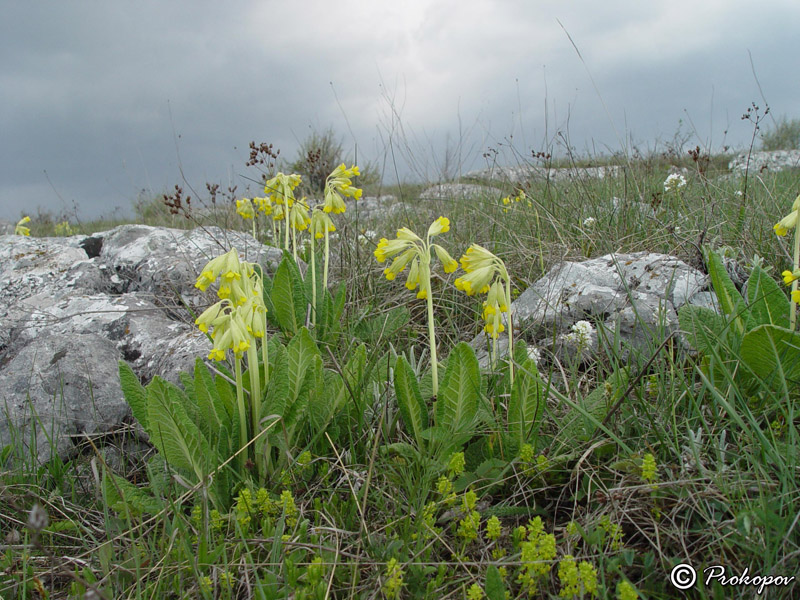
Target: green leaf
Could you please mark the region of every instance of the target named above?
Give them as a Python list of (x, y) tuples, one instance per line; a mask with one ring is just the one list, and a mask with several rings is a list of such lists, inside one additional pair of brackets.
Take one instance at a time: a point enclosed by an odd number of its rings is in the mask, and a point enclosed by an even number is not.
[(374, 344), (381, 339), (391, 338), (407, 324), (410, 319), (410, 313), (407, 307), (403, 306), (397, 306), (384, 313), (373, 315), (368, 312), (356, 325), (354, 329), (354, 334), (363, 341)]
[(275, 415), (283, 416), (288, 401), (289, 391), (288, 361), (287, 349), (279, 343), (270, 347), (270, 378), (267, 390), (266, 398), (262, 408), (261, 415)]
[(451, 431), (455, 433), (466, 431), (472, 428), (477, 410), (481, 388), (480, 375), (480, 368), (473, 349), (466, 342), (460, 342), (453, 349), (448, 357), (446, 369), (440, 385), (435, 409), (437, 426)]
[(107, 505), (119, 513), (124, 515), (129, 512), (136, 514), (156, 514), (164, 508), (163, 502), (151, 494), (147, 488), (140, 488), (121, 477), (105, 471), (102, 484)]
[(585, 441), (593, 434), (598, 425), (606, 416), (609, 409), (616, 403), (627, 388), (629, 375), (627, 369), (617, 369), (606, 380), (589, 394), (566, 414), (563, 420), (565, 424), (558, 435), (563, 446), (573, 446), (578, 441)]
[(790, 389), (795, 388), (800, 380), (800, 333), (789, 329), (772, 325), (761, 325), (748, 332), (744, 337), (740, 351), (741, 358), (755, 375), (766, 382), (770, 382), (774, 389), (782, 390), (784, 385)]
[(397, 359), (394, 372), (394, 386), (400, 413), (407, 431), (412, 435), (420, 448), (425, 447), (422, 433), (428, 426), (428, 418), (427, 409), (422, 399), (416, 377), (404, 356), (400, 355)]
[(486, 571), (485, 592), (487, 600), (505, 600), (506, 596), (506, 590), (500, 573), (498, 567), (494, 565), (490, 565)]
[(320, 432), (324, 430), (334, 414), (337, 399), (341, 392), (344, 388), (344, 384), (340, 375), (332, 371), (320, 369), (319, 374), (316, 378), (314, 393), (309, 394), (309, 402), (308, 407), (309, 419), (316, 432)]
[(120, 360), (118, 365), (121, 388), (126, 402), (130, 405), (133, 415), (146, 431), (149, 431), (148, 425), (146, 391), (135, 374), (130, 366), (124, 361)]
[(544, 386), (539, 375), (535, 362), (528, 358), (516, 372), (508, 407), (508, 431), (517, 441), (521, 445), (534, 438), (538, 431), (540, 424), (545, 402)]
[(287, 261), (284, 259), (279, 266), (276, 272), (271, 292), (271, 299), (274, 310), (274, 314), (281, 328), (286, 332), (295, 333), (299, 327), (294, 309), (294, 288), (292, 284), (291, 275)]
[(318, 349), (308, 330), (304, 326), (299, 332), (290, 342), (287, 347), (287, 358), (289, 393), (289, 405), (295, 401), (300, 396), (301, 392), (306, 385), (306, 375), (309, 368), (313, 366), (315, 360), (320, 354)]
[(789, 311), (790, 303), (781, 287), (762, 269), (755, 264), (747, 285), (747, 291), (750, 310), (754, 318), (754, 325), (769, 324), (789, 328)]
[(678, 312), (680, 328), (687, 334), (687, 340), (692, 347), (702, 354), (709, 354), (723, 342), (730, 338), (737, 339), (725, 317), (708, 308), (691, 305), (683, 305)]
[(147, 389), (147, 406), (150, 440), (163, 455), (169, 464), (175, 468), (195, 475), (198, 481), (205, 477), (216, 463), (215, 456), (199, 429), (186, 413), (182, 404), (172, 389), (168, 387), (164, 381), (156, 376)]
[(731, 280), (724, 265), (723, 260), (717, 252), (709, 251), (707, 255), (708, 270), (711, 278), (713, 287), (723, 313), (734, 320), (735, 327), (741, 334), (746, 330), (745, 321), (749, 318), (747, 308), (741, 295)]
[(229, 428), (229, 419), (220, 399), (211, 376), (202, 359), (198, 357), (195, 364), (194, 375), (194, 395), (200, 416), (199, 423), (201, 431), (208, 439), (212, 439), (219, 430)]

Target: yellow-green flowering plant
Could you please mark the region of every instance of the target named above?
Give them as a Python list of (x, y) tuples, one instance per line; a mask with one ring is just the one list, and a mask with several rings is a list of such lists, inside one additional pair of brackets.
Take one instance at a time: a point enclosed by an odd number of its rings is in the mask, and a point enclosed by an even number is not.
[(509, 359), (509, 373), (512, 386), (514, 377), (513, 356), (513, 326), (510, 309), (511, 299), (510, 277), (503, 261), (488, 250), (477, 244), (472, 244), (460, 260), (462, 268), (468, 274), (455, 280), (455, 287), (470, 296), (487, 293), (487, 297), (483, 304), (483, 317), (486, 323), (484, 329), (486, 333), (492, 340), (492, 363), (496, 365), (497, 355), (497, 338), (505, 329), (502, 316), (505, 312), (508, 321)]
[[(712, 251), (706, 251), (706, 260), (710, 277), (722, 314), (703, 307), (685, 305), (678, 311), (681, 329), (687, 333), (687, 341), (706, 357), (702, 367), (707, 375), (714, 375), (708, 370), (711, 357), (719, 355), (725, 364), (733, 365), (740, 361), (744, 364), (732, 373), (733, 378), (753, 394), (765, 387), (774, 393), (787, 394), (792, 382), (800, 377), (800, 334), (795, 330), (796, 300), (800, 300), (800, 294), (793, 288), (788, 312), (785, 292), (758, 264), (754, 266), (746, 284), (747, 294), (746, 301), (731, 280), (720, 255)], [(776, 234), (785, 235), (795, 228), (794, 261), (800, 260), (797, 232), (800, 197), (794, 201), (792, 212), (774, 226)], [(792, 271), (783, 272), (784, 282), (796, 286), (796, 261)], [(725, 385), (724, 381), (712, 381), (713, 385)], [(722, 375), (717, 368), (717, 378)]]
[(775, 233), (779, 236), (785, 236), (792, 230), (794, 230), (792, 270), (785, 270), (782, 274), (785, 283), (792, 286), (790, 308), (790, 321), (789, 328), (794, 331), (796, 328), (796, 321), (797, 305), (800, 304), (800, 291), (798, 288), (798, 281), (800, 278), (800, 218), (797, 217), (800, 213), (800, 195), (798, 195), (792, 206), (792, 211), (774, 226)]
[[(208, 358), (218, 361), (224, 360), (227, 351), (233, 351), (236, 378), (237, 402), (239, 410), (240, 440), (242, 448), (250, 438), (248, 434), (247, 413), (251, 416), (250, 426), (254, 436), (260, 431), (261, 381), (258, 365), (257, 338), (262, 340), (261, 345), (266, 383), (269, 375), (268, 346), (266, 336), (266, 308), (263, 302), (263, 289), (261, 280), (252, 263), (240, 262), (236, 248), (208, 262), (196, 283), (197, 288), (204, 291), (219, 278), (220, 282), (217, 294), (220, 300), (201, 314), (195, 322), (203, 332), (209, 333), (214, 343)], [(251, 395), (250, 412), (245, 407), (241, 359), (246, 352), (247, 356)], [(247, 460), (244, 453), (240, 460)]]
[(289, 212), (295, 202), (294, 191), (301, 182), (301, 176), (296, 174), (287, 175), (281, 172), (276, 175), (265, 183), (265, 193), (270, 199), (273, 209), (272, 213), (274, 221), (283, 221), (284, 227), (284, 239), (283, 248), (289, 250)]
[(387, 258), (395, 257), (391, 264), (383, 270), (387, 280), (394, 280), (406, 267), (410, 265), (405, 285), (409, 290), (414, 291), (419, 287), (417, 298), (427, 300), (427, 311), (432, 377), (432, 390), (435, 397), (438, 393), (438, 371), (433, 304), (431, 289), (431, 263), (432, 253), (435, 253), (442, 265), (445, 273), (452, 273), (458, 268), (458, 264), (442, 246), (431, 242), (431, 238), (449, 231), (450, 225), (449, 219), (440, 216), (430, 226), (424, 240), (405, 227), (398, 230), (396, 238), (391, 241), (385, 238), (381, 239), (374, 253), (379, 263), (384, 263)]
[(29, 216), (25, 216), (15, 225), (15, 235), (30, 236), (30, 229), (25, 226), (31, 220)]
[(236, 199), (237, 213), (245, 220), (252, 220), (252, 234), (255, 239), (256, 237), (256, 229), (255, 210), (253, 204), (250, 199), (246, 198)]

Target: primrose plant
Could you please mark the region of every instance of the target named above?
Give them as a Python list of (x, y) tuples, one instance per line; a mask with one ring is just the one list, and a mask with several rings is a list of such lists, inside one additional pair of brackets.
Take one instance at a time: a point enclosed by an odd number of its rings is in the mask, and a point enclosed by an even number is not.
[(450, 223), (446, 217), (439, 217), (430, 226), (424, 241), (406, 226), (397, 231), (397, 237), (390, 241), (385, 238), (381, 239), (374, 253), (378, 262), (383, 263), (390, 257), (395, 257), (391, 265), (383, 269), (387, 280), (394, 280), (410, 263), (410, 269), (405, 286), (412, 291), (419, 287), (417, 299), (427, 299), (427, 313), (429, 338), (432, 366), (432, 390), (435, 397), (438, 392), (438, 372), (434, 320), (433, 301), (431, 291), (431, 255), (434, 251), (443, 266), (445, 273), (452, 273), (458, 268), (458, 264), (442, 246), (431, 242), (431, 238), (449, 231)]

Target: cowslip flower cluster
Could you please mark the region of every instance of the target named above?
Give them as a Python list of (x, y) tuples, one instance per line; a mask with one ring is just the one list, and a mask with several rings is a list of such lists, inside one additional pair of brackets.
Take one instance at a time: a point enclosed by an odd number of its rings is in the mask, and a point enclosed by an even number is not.
[(790, 230), (794, 230), (792, 270), (787, 270), (782, 273), (784, 284), (792, 286), (790, 309), (790, 329), (795, 330), (796, 322), (797, 305), (800, 304), (800, 289), (798, 289), (798, 280), (800, 278), (800, 196), (799, 194), (793, 203), (791, 212), (776, 224), (774, 226), (775, 233), (779, 236), (784, 236), (788, 234)]
[(30, 229), (24, 226), (31, 221), (30, 216), (25, 216), (15, 225), (15, 235), (30, 236)]
[(360, 175), (359, 167), (353, 165), (348, 169), (343, 162), (327, 177), (325, 185), (324, 202), (323, 211), (326, 213), (340, 214), (345, 212), (346, 208), (344, 201), (344, 197), (349, 197), (358, 200), (362, 194), (362, 190), (352, 186), (352, 178)]
[(687, 185), (687, 182), (684, 176), (676, 173), (672, 173), (666, 178), (664, 182), (664, 191), (667, 192), (677, 191)]
[[(483, 318), (485, 322), (484, 330), (492, 339), (492, 362), (496, 361), (497, 338), (505, 329), (502, 316), (505, 312), (509, 325), (509, 356), (513, 356), (513, 331), (510, 310), (511, 298), (510, 277), (503, 261), (488, 250), (477, 244), (472, 244), (460, 259), (461, 267), (467, 274), (455, 280), (455, 287), (470, 296), (478, 294), (488, 294), (483, 304)], [(513, 362), (510, 362), (510, 377), (513, 384)]]
[[(503, 212), (508, 213), (510, 209), (513, 205), (521, 202), (527, 200), (527, 196), (523, 190), (519, 190), (519, 193), (514, 197), (507, 196), (501, 199), (501, 202), (503, 206)], [(528, 200), (528, 206), (530, 206), (530, 202)]]
[(430, 225), (425, 241), (405, 226), (397, 231), (396, 239), (390, 241), (384, 237), (380, 240), (374, 254), (379, 263), (383, 263), (390, 257), (395, 257), (391, 264), (383, 270), (387, 280), (394, 280), (410, 263), (410, 267), (405, 286), (413, 292), (418, 286), (417, 298), (426, 300), (430, 295), (430, 269), (431, 249), (435, 252), (443, 266), (445, 273), (452, 273), (458, 268), (458, 264), (442, 246), (430, 242), (431, 238), (449, 231), (451, 222), (445, 217), (439, 217)]
[[(204, 292), (219, 279), (217, 295), (220, 299), (198, 316), (195, 322), (200, 330), (210, 335), (214, 345), (207, 358), (218, 361), (224, 360), (228, 350), (232, 350), (234, 355), (237, 397), (240, 423), (240, 443), (243, 448), (248, 442), (247, 415), (242, 377), (242, 358), (246, 352), (250, 382), (251, 406), (251, 430), (254, 436), (259, 431), (261, 420), (260, 416), (262, 384), (255, 341), (260, 338), (264, 369), (264, 384), (268, 381), (269, 374), (268, 347), (266, 336), (266, 308), (263, 301), (263, 286), (261, 278), (253, 263), (239, 260), (238, 252), (233, 248), (228, 252), (213, 259), (205, 266), (194, 286)], [(239, 460), (243, 465), (246, 460), (246, 454), (242, 453)]]
[(418, 286), (417, 298), (427, 300), (427, 311), (432, 370), (432, 389), (434, 396), (438, 394), (438, 364), (436, 352), (433, 306), (431, 291), (431, 253), (434, 252), (443, 266), (445, 273), (453, 273), (458, 267), (458, 262), (441, 246), (431, 242), (431, 238), (449, 231), (451, 222), (446, 217), (440, 216), (429, 226), (425, 241), (408, 228), (404, 227), (398, 230), (396, 239), (390, 240), (382, 237), (373, 254), (379, 263), (383, 263), (389, 258), (394, 257), (392, 263), (383, 270), (387, 280), (393, 280), (410, 264), (405, 286), (413, 292)]
[(262, 286), (261, 279), (255, 273), (253, 263), (240, 262), (237, 250), (233, 249), (227, 253), (211, 260), (206, 266), (194, 286), (203, 291), (219, 279), (220, 283), (217, 293), (220, 300), (202, 313), (195, 322), (200, 330), (211, 335), (214, 345), (209, 355), (209, 359), (220, 361), (224, 359), (227, 350), (233, 350), (238, 359), (250, 348), (252, 337), (264, 337), (266, 308), (263, 303)]
[(54, 226), (54, 232), (56, 236), (64, 236), (66, 237), (74, 235), (74, 231), (67, 220), (62, 222), (58, 223)]

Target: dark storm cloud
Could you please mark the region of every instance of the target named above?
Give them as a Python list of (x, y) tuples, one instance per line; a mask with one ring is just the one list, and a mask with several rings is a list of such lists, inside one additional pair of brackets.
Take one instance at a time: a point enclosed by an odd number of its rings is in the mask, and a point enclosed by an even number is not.
[[(618, 150), (632, 139), (646, 147), (673, 136), (679, 124), (698, 135), (692, 143), (743, 145), (752, 132), (739, 118), (752, 100), (763, 104), (748, 58), (750, 50), (763, 91), (776, 114), (800, 115), (795, 45), (800, 6), (794, 0), (763, 2), (758, 9), (746, 1), (557, 3), (480, 1), (342, 2), (318, 2), (135, 2), (5, 3), (0, 11), (0, 218), (13, 219), (40, 206), (50, 211), (69, 210), (76, 201), (85, 217), (110, 212), (117, 206), (127, 209), (140, 192), (158, 194), (181, 182), (181, 168), (190, 184), (202, 190), (205, 181), (246, 186), (244, 163), (249, 140), (273, 142), (289, 160), (309, 131), (335, 127), (347, 148), (359, 145), (359, 156), (381, 162), (389, 141), (406, 161), (398, 166), (402, 176), (439, 177), (446, 145), (459, 145), (463, 169), (481, 167), (481, 154), (488, 146), (506, 144), (510, 136), (521, 153), (558, 144), (560, 130), (576, 149)], [(581, 52), (581, 60), (567, 37), (567, 31)]]

